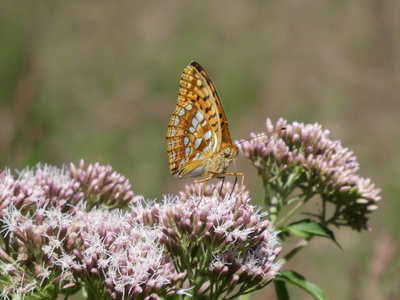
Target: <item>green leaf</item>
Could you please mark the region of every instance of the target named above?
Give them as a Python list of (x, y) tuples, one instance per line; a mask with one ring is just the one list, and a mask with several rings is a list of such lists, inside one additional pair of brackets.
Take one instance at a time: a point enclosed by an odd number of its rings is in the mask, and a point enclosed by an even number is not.
[(331, 240), (341, 249), (342, 249), (340, 245), (336, 240), (333, 232), (325, 226), (317, 222), (310, 219), (303, 219), (305, 220), (298, 221), (290, 224), (286, 227), (282, 228), (283, 231), (289, 231), (294, 235), (303, 238), (309, 238), (313, 236), (321, 236), (327, 238)]
[(279, 300), (288, 300), (290, 299), (286, 286), (286, 282), (282, 280), (277, 280), (279, 279), (275, 280), (274, 279), (274, 284), (276, 293)]
[[(282, 270), (284, 271), (280, 271), (278, 275), (276, 276), (275, 280), (284, 280), (302, 289), (311, 295), (314, 299), (319, 300), (327, 300), (327, 299), (324, 293), (319, 287), (312, 283), (306, 280), (303, 276), (298, 273), (294, 271), (288, 270)], [(284, 299), (290, 299), (288, 298), (281, 298)]]

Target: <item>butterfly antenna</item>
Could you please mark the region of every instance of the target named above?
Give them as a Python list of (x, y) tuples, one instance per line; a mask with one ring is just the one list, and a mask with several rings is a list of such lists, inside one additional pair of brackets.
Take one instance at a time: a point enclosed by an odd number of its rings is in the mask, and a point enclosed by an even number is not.
[(259, 135), (255, 137), (250, 138), (243, 140), (236, 144), (234, 145), (236, 146), (247, 141), (261, 137), (271, 135), (287, 129), (287, 127), (285, 126), (277, 130), (275, 130), (271, 132)]

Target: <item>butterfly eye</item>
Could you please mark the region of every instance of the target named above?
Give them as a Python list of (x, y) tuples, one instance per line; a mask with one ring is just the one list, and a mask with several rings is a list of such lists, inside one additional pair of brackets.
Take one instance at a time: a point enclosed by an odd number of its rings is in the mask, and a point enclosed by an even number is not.
[(225, 157), (229, 157), (231, 154), (231, 149), (228, 147), (224, 149), (224, 153)]

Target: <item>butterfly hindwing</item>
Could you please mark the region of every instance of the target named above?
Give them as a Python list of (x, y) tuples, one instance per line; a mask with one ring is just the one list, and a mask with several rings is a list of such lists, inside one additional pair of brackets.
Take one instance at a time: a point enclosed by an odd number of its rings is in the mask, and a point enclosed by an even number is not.
[[(204, 122), (206, 117), (201, 112), (197, 110), (193, 104), (183, 101), (179, 101), (176, 109), (172, 116), (167, 135), (169, 144), (168, 149), (170, 169), (173, 174), (179, 177), (191, 177), (201, 175), (203, 172), (200, 167), (203, 163), (204, 158), (212, 151), (211, 147), (215, 148), (216, 142), (216, 137), (213, 135), (208, 122)], [(198, 168), (200, 168), (199, 170), (192, 172)]]
[(170, 171), (174, 175), (180, 177), (193, 177), (202, 175), (206, 172), (205, 167), (206, 160), (221, 150), (222, 144), (227, 143), (231, 144), (231, 139), (229, 133), (228, 125), (221, 101), (210, 77), (198, 63), (193, 62), (185, 68), (181, 78), (179, 96), (177, 106), (172, 115), (167, 134)]

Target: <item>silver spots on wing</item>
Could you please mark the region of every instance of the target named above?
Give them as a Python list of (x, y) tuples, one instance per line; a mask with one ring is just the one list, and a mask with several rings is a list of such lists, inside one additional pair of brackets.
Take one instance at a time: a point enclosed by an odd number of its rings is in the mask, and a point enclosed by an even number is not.
[(174, 126), (177, 126), (180, 122), (179, 117), (175, 115), (174, 122)]
[(175, 127), (172, 127), (170, 133), (171, 136), (175, 136), (177, 133), (177, 131)]
[(176, 159), (176, 154), (175, 150), (172, 150), (171, 153), (171, 161), (175, 161)]
[(195, 118), (193, 118), (192, 121), (192, 126), (195, 128), (199, 127), (198, 126), (198, 120)]
[(180, 170), (185, 163), (186, 163), (188, 159), (187, 158), (185, 159), (181, 159), (180, 164), (179, 162), (178, 170)]
[(185, 155), (186, 157), (190, 155), (191, 151), (191, 148), (190, 147), (186, 147), (185, 150)]
[(194, 142), (194, 146), (197, 150), (201, 144), (203, 139), (201, 138), (196, 138)]
[(211, 132), (209, 129), (204, 135), (205, 140), (208, 141), (211, 137)]
[(204, 116), (200, 111), (196, 111), (195, 116), (196, 119), (200, 122), (202, 122), (204, 120)]

